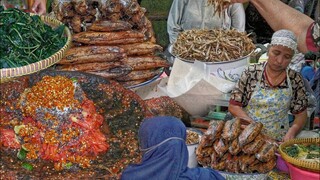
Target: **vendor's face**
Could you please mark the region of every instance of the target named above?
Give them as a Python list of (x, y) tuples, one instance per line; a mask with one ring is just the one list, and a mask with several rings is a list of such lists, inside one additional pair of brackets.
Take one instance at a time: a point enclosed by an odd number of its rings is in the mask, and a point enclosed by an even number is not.
[(280, 71), (285, 70), (290, 63), (292, 58), (294, 54), (293, 50), (287, 47), (279, 45), (274, 45), (270, 47), (268, 53), (268, 64), (271, 69), (275, 71)]

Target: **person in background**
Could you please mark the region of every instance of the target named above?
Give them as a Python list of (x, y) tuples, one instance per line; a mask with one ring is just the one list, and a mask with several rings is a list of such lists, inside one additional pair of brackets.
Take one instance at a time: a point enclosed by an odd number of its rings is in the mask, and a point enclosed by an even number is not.
[(313, 66), (312, 67), (312, 62), (309, 61), (311, 60), (306, 60), (301, 70), (301, 73), (304, 78), (309, 82), (314, 76), (315, 74), (315, 70)]
[(139, 164), (130, 165), (126, 168), (124, 170), (120, 179), (127, 180), (141, 180), (145, 179), (160, 180), (169, 180), (188, 179), (197, 180), (195, 179), (203, 180), (208, 179), (212, 180), (219, 179), (217, 180), (224, 179), (221, 175), (212, 169), (199, 167), (195, 168), (188, 168), (187, 166), (189, 157), (186, 142), (186, 128), (182, 121), (174, 117), (168, 116), (159, 116), (145, 119), (142, 123), (139, 129), (138, 138), (139, 138), (140, 148), (143, 154), (141, 163)]
[(274, 31), (282, 29), (286, 29), (290, 30), (295, 33), (298, 40), (298, 48), (300, 52), (305, 53), (309, 51), (318, 52), (320, 51), (320, 17), (319, 12), (320, 6), (317, 6), (316, 12), (314, 16), (314, 20), (310, 17), (302, 13), (278, 0), (231, 0), (231, 3), (243, 3), (248, 2), (252, 3)]
[[(310, 84), (311, 88), (313, 91), (315, 95), (316, 101), (316, 106), (314, 114), (315, 117), (320, 117), (320, 66), (319, 66), (314, 76), (310, 81)], [(320, 61), (320, 57), (318, 60), (316, 60), (318, 64)]]
[[(293, 32), (285, 29), (274, 32), (267, 52), (268, 58), (267, 62), (250, 65), (242, 74), (234, 89), (231, 93), (228, 110), (235, 117), (239, 117), (253, 121), (257, 121), (263, 123), (268, 135), (273, 138), (279, 141), (293, 139), (302, 129), (307, 119), (307, 110), (308, 102), (305, 88), (303, 78), (301, 74), (289, 68), (288, 67), (292, 58), (297, 50), (297, 41)], [(288, 111), (294, 116), (293, 126), (289, 127)]]
[(46, 13), (46, 0), (34, 0), (33, 4), (32, 5), (32, 9), (31, 7), (32, 12), (36, 13), (37, 14), (42, 15)]
[(223, 10), (222, 14), (215, 13), (215, 9), (214, 5), (209, 4), (207, 0), (173, 0), (169, 13), (167, 23), (167, 31), (169, 35), (169, 39), (171, 44), (175, 42), (179, 33), (185, 30), (194, 29), (212, 29), (216, 28), (221, 29), (227, 29), (234, 28), (242, 32), (245, 30), (245, 14), (243, 6), (241, 3), (234, 4)]

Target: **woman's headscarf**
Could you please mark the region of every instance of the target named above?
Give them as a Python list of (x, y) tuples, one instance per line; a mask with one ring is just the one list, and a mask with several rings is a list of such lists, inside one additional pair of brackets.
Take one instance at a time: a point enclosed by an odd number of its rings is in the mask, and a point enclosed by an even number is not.
[(130, 179), (144, 180), (145, 179), (173, 180), (182, 179), (225, 179), (219, 174), (212, 169), (204, 168), (187, 168), (188, 160), (188, 150), (185, 142), (186, 138), (186, 128), (182, 121), (174, 117), (164, 116), (160, 117), (155, 117), (144, 120), (140, 127), (138, 136), (139, 136), (140, 147), (143, 152), (142, 162), (140, 164), (130, 165), (123, 171), (121, 179), (125, 180)]
[(277, 31), (272, 35), (270, 46), (271, 45), (279, 45), (284, 46), (291, 49), (295, 54), (297, 51), (297, 40), (294, 33), (292, 31), (284, 29), (282, 29)]

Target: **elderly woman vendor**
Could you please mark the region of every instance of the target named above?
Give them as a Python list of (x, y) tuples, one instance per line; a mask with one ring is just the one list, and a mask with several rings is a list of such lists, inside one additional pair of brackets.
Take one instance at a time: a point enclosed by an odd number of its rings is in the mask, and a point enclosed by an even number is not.
[[(290, 62), (297, 49), (297, 41), (294, 33), (288, 30), (279, 30), (274, 33), (271, 39), (267, 54), (268, 58), (267, 62), (251, 65), (243, 72), (234, 90), (232, 91), (228, 110), (233, 116), (256, 121), (262, 122), (269, 136), (274, 138), (279, 141), (283, 140), (285, 141), (294, 138), (302, 129), (307, 119), (307, 98), (303, 80), (301, 74), (288, 68)], [(288, 112), (291, 112), (295, 117), (292, 127), (289, 126)]]

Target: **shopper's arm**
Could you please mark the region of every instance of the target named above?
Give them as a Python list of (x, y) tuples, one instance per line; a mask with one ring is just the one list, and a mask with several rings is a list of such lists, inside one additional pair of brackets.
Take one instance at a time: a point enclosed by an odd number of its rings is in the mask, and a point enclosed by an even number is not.
[[(287, 29), (293, 31), (297, 37), (298, 41), (298, 47), (301, 52), (305, 53), (308, 51), (306, 43), (306, 36), (308, 28), (314, 21), (308, 16), (285, 4), (279, 0), (250, 0), (250, 2), (256, 7), (259, 12), (264, 18), (273, 30), (276, 31), (282, 29)], [(231, 0), (232, 3), (241, 2), (248, 2), (248, 0)]]
[(32, 6), (32, 10), (33, 12), (38, 14), (41, 15), (46, 13), (46, 0), (34, 0), (34, 2)]

